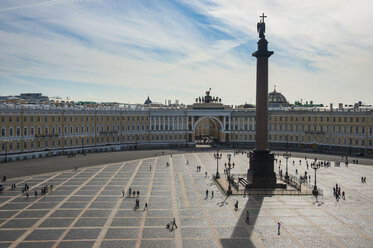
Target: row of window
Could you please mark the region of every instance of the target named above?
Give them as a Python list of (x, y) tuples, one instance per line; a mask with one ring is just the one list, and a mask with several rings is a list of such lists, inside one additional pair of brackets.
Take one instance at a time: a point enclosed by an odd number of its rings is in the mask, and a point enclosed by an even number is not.
[(285, 124), (272, 124), (274, 125), (269, 125), (269, 130), (272, 131), (303, 131), (324, 132), (328, 132), (337, 133), (348, 134), (346, 133), (353, 134), (368, 134), (372, 135), (373, 133), (373, 127), (365, 128), (367, 127), (351, 126), (334, 126), (336, 125), (331, 126), (327, 125), (328, 126), (318, 125), (297, 125), (289, 124), (291, 125)]
[(321, 122), (325, 121), (328, 122), (332, 121), (333, 122), (341, 122), (343, 121), (344, 123), (351, 122), (364, 122), (366, 121), (366, 117), (333, 117), (325, 116), (327, 117), (321, 116), (313, 116), (315, 117), (305, 116), (300, 117), (294, 116), (296, 117), (290, 116), (291, 117), (285, 116), (270, 116), (269, 118), (271, 122), (272, 118), (274, 121), (280, 120), (278, 121), (298, 121), (301, 119), (302, 122), (306, 121), (311, 122), (312, 119), (315, 122), (319, 121)]
[[(62, 142), (66, 146), (79, 146), (90, 145), (94, 145), (112, 142), (137, 142), (148, 141), (150, 136), (151, 141), (155, 141), (186, 140), (186, 134), (156, 134), (151, 136), (147, 135), (134, 135), (111, 137), (91, 137), (81, 138), (79, 137), (62, 139), (42, 140), (24, 141), (22, 150), (30, 150), (44, 148), (57, 148), (62, 146)], [(18, 142), (12, 142), (2, 143), (2, 151), (6, 151), (21, 150), (21, 142), (17, 141)]]
[[(28, 136), (28, 134), (31, 136), (45, 134), (43, 135), (54, 134), (62, 134), (62, 130), (61, 126), (57, 127), (52, 126), (51, 129), (48, 127), (44, 127), (42, 130), (42, 127), (36, 127), (36, 134), (34, 126), (29, 128), (24, 126), (22, 136)], [(86, 126), (82, 125), (80, 126), (64, 126), (64, 135), (70, 134), (89, 133), (94, 133), (95, 129), (93, 125), (91, 126)], [(105, 129), (105, 125), (96, 125), (96, 132), (117, 132), (121, 131), (119, 126), (114, 125), (110, 128), (108, 124)], [(148, 129), (148, 125), (137, 125), (133, 124), (131, 125), (127, 125), (127, 130), (125, 125), (122, 126), (122, 131), (143, 131)], [(21, 128), (16, 126), (15, 130), (15, 134), (12, 126), (8, 128), (9, 137), (17, 136), (21, 136)], [(4, 126), (1, 130), (1, 136), (6, 138), (7, 134), (6, 129)], [(30, 132), (27, 131), (30, 130)]]
[[(62, 118), (61, 116), (56, 117), (54, 116), (45, 116), (43, 117), (39, 116), (33, 117), (35, 116), (24, 116), (23, 119), (23, 123), (32, 122), (43, 122), (41, 121), (47, 122), (51, 120), (52, 122), (56, 121), (61, 122)], [(82, 122), (87, 121), (87, 122), (95, 120), (95, 116), (87, 117), (80, 117), (64, 116), (63, 119), (66, 123), (66, 121), (70, 121), (71, 122), (76, 121), (76, 122), (80, 120)], [(148, 120), (148, 116), (129, 116), (125, 117), (121, 117), (123, 121), (127, 120), (128, 121), (141, 121)], [(119, 116), (115, 117), (104, 116), (98, 117), (97, 115), (96, 120), (96, 121), (105, 121), (103, 120), (110, 121), (119, 121), (120, 117)], [(20, 116), (12, 117), (14, 116), (10, 116), (8, 117), (8, 122), (10, 123), (14, 122), (18, 123), (22, 120)], [(6, 117), (2, 115), (1, 119), (1, 123), (6, 121)]]

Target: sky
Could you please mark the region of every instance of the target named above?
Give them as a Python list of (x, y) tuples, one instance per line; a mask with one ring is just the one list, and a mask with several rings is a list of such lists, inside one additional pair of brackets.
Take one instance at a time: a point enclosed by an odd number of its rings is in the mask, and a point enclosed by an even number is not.
[(40, 92), (48, 96), (90, 101), (114, 101), (124, 103), (143, 103), (149, 95), (152, 101), (163, 103), (165, 99), (178, 100), (186, 104), (194, 103), (196, 97), (204, 95), (206, 90), (212, 88), (211, 94), (222, 98), (223, 103), (231, 105), (255, 102), (256, 78), (256, 58), (251, 55), (256, 49), (258, 37), (255, 27), (263, 11), (266, 16), (266, 36), (269, 48), (275, 53), (269, 58), (269, 90), (273, 90), (274, 86), (292, 103), (300, 100), (326, 104), (333, 103), (354, 103), (358, 101), (373, 105), (373, 17), (371, 13), (373, 2), (368, 0), (316, 0), (310, 1), (288, 0), (264, 0), (260, 1), (242, 0), (89, 0), (0, 0), (0, 95), (15, 95), (28, 92)]

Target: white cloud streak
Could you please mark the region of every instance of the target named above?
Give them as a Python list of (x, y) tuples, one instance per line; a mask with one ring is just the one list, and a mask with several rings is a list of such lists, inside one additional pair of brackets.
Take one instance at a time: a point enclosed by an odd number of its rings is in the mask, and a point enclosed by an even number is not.
[[(0, 6), (0, 88), (4, 93), (12, 88), (3, 81), (13, 81), (23, 85), (25, 81), (42, 91), (45, 86), (43, 80), (73, 82), (78, 89), (86, 89), (76, 97), (91, 98), (100, 94), (94, 85), (110, 86), (136, 90), (136, 93), (125, 91), (99, 96), (100, 100), (115, 100), (123, 102), (137, 102), (149, 92), (152, 99), (161, 102), (167, 98), (174, 97), (188, 103), (210, 86), (227, 104), (238, 104), (253, 101), (255, 96), (255, 59), (249, 56), (245, 59), (237, 54), (236, 48), (256, 38), (256, 24), (259, 14), (264, 11), (268, 16), (267, 25), (267, 35), (270, 49), (275, 49), (275, 54), (270, 61), (270, 85), (277, 84), (279, 88), (291, 101), (308, 98), (323, 102), (351, 102), (361, 100), (370, 102), (372, 70), (372, 32), (367, 25), (373, 21), (369, 11), (371, 3), (367, 1), (350, 2), (346, 1), (249, 1), (229, 0), (206, 1), (189, 0), (182, 2), (208, 20), (201, 21), (172, 4), (160, 1), (61, 1), (21, 2), (17, 4), (6, 2)], [(218, 38), (206, 31), (212, 28), (226, 34)], [(58, 95), (49, 84), (47, 89), (53, 95)], [(358, 81), (360, 87), (351, 86)]]

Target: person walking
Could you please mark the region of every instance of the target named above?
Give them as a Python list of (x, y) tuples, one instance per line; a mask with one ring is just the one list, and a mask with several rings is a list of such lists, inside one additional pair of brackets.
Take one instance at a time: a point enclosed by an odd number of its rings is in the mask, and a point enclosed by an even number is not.
[(247, 224), (249, 224), (249, 220), (250, 216), (249, 210), (247, 210), (246, 215), (246, 219), (245, 220)]
[(124, 189), (123, 191), (122, 189), (122, 197), (124, 197), (125, 193)]
[(144, 207), (144, 211), (148, 209), (148, 205), (146, 201), (145, 203)]
[(207, 173), (208, 174), (206, 170), (205, 175), (205, 177), (207, 177)]
[(173, 219), (171, 228), (173, 229), (175, 227), (177, 229), (176, 221), (174, 217)]
[(140, 193), (141, 192), (137, 191), (137, 197), (139, 197)]
[(128, 193), (129, 191), (129, 197), (131, 197), (131, 192), (132, 190), (130, 186)]
[(211, 200), (214, 196), (214, 191), (212, 191), (211, 194)]
[(342, 191), (342, 199), (345, 200), (345, 193), (346, 192)]
[(135, 204), (136, 202), (136, 206), (135, 209), (139, 209), (139, 199), (136, 199)]
[(238, 201), (236, 201), (234, 206), (234, 210), (237, 211), (238, 209)]
[(282, 223), (278, 222), (278, 235), (280, 235), (280, 232), (281, 224)]
[(208, 197), (208, 188), (205, 193), (206, 193), (206, 195), (205, 199), (209, 198)]

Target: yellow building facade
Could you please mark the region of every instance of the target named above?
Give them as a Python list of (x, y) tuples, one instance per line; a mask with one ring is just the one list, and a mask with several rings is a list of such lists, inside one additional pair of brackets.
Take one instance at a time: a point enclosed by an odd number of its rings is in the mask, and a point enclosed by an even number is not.
[[(255, 109), (235, 109), (219, 103), (205, 104), (201, 103), (189, 106), (183, 109), (171, 108), (148, 108), (144, 107), (136, 109), (113, 107), (90, 108), (86, 107), (60, 107), (49, 105), (26, 105), (4, 104), (0, 105), (0, 161), (16, 160), (73, 153), (149, 148), (195, 146), (195, 140), (200, 136), (206, 135), (213, 136), (218, 143), (229, 146), (241, 146), (249, 149), (254, 147), (255, 139)], [(359, 109), (351, 110), (304, 109), (284, 108), (270, 111), (269, 124), (269, 138), (271, 149), (282, 148), (338, 152), (349, 154), (358, 153), (373, 154), (373, 111)]]

